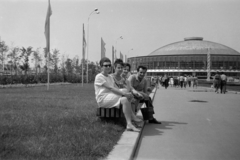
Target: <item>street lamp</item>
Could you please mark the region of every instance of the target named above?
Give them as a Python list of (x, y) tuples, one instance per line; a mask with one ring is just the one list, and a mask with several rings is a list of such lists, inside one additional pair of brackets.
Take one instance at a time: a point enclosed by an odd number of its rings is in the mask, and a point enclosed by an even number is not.
[(88, 36), (87, 41), (87, 84), (88, 82), (88, 61), (89, 47), (89, 20), (91, 15), (94, 14), (99, 14), (100, 13), (96, 7), (94, 10), (94, 11), (91, 12), (88, 18), (88, 29), (87, 38)]
[[(123, 37), (121, 35), (118, 39), (117, 37), (116, 44), (116, 48), (115, 46), (116, 50), (115, 57), (117, 53), (117, 42), (119, 39), (123, 39)], [(116, 60), (116, 57), (115, 58)]]
[(129, 50), (128, 53), (128, 55), (130, 51), (134, 49), (133, 48)]

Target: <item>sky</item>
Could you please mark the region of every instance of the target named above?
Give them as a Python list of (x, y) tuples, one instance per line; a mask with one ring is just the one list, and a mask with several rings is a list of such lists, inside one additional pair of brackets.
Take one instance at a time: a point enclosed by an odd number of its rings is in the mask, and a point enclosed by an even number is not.
[[(89, 46), (89, 60), (95, 62), (100, 60), (101, 52), (101, 37), (106, 44), (106, 56), (111, 58), (112, 50), (113, 45), (117, 50), (117, 57), (119, 57), (119, 51), (128, 57), (145, 56), (157, 49), (171, 43), (182, 41), (187, 37), (203, 37), (205, 41), (210, 41), (222, 44), (240, 52), (240, 0), (51, 0), (52, 15), (50, 19), (50, 46), (51, 50), (58, 49), (62, 55), (72, 58), (76, 56), (82, 57), (82, 49), (83, 23), (85, 27), (86, 38)], [(48, 0), (0, 0), (0, 38), (10, 46), (27, 47), (31, 46), (35, 49), (40, 48), (41, 52), (46, 45), (46, 40), (44, 34), (44, 28), (48, 4)], [(100, 14), (90, 14), (97, 7)], [(87, 33), (89, 33), (89, 39), (87, 39)], [(123, 39), (118, 38), (122, 35)]]

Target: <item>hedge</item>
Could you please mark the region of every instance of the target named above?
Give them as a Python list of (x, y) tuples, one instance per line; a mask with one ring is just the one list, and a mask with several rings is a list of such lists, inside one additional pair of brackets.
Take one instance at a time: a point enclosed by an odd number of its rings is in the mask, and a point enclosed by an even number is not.
[[(32, 84), (43, 83), (47, 83), (47, 74), (42, 74), (38, 75), (0, 75), (0, 85), (17, 84)], [(82, 77), (83, 76), (74, 74), (66, 75), (54, 74), (50, 74), (50, 83), (66, 82), (73, 83), (81, 83), (82, 81)], [(86, 76), (84, 76), (84, 82), (86, 82)], [(92, 78), (88, 80), (95, 79), (93, 78)]]

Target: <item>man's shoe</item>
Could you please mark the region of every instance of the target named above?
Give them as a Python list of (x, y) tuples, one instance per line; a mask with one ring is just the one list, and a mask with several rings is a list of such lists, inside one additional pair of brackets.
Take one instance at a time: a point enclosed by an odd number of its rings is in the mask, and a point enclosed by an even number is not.
[(158, 121), (154, 118), (151, 120), (149, 120), (149, 123), (157, 124), (161, 124), (162, 123)]

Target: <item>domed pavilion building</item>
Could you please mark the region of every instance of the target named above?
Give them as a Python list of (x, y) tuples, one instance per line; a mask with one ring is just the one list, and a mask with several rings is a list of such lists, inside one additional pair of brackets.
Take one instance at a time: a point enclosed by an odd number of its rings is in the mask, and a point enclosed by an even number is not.
[(137, 66), (142, 65), (148, 67), (147, 76), (157, 76), (166, 74), (169, 76), (178, 76), (182, 74), (191, 75), (196, 75), (200, 79), (210, 79), (211, 76), (215, 75), (216, 71), (222, 71), (228, 76), (236, 78), (240, 76), (240, 53), (235, 50), (231, 48), (218, 43), (208, 41), (204, 41), (202, 37), (193, 37), (189, 38), (186, 38), (182, 41), (169, 44), (158, 49), (146, 56), (128, 58), (128, 63), (130, 63), (132, 67), (133, 71), (136, 71)]

